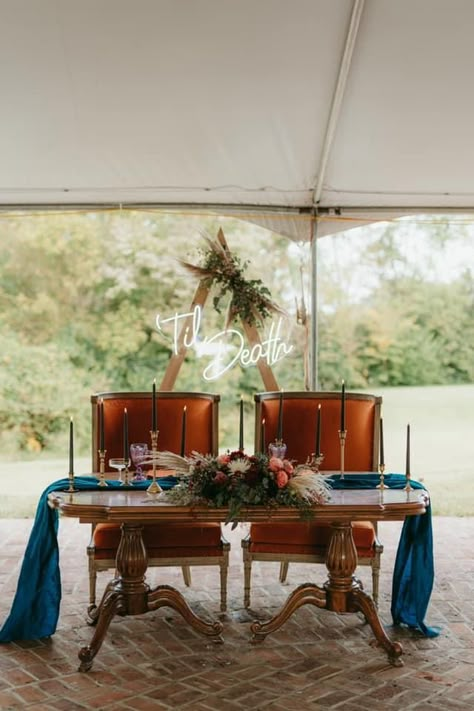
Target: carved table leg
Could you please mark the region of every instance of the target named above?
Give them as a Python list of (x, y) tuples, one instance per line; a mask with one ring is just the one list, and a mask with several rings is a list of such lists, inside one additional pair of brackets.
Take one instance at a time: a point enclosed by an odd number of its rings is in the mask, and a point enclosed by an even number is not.
[(212, 637), (216, 637), (215, 641), (220, 643), (223, 642), (221, 635), (223, 628), (222, 622), (208, 623), (197, 616), (188, 605), (181, 593), (172, 587), (167, 585), (160, 585), (151, 591), (148, 596), (148, 610), (152, 611), (164, 606), (170, 607), (181, 614), (185, 621), (200, 633)]
[(357, 565), (357, 552), (353, 538), (351, 522), (335, 522), (331, 524), (332, 534), (326, 558), (326, 564), (328, 571), (328, 579), (324, 586), (327, 593), (327, 609), (340, 613), (349, 611), (348, 602), (348, 593), (359, 589), (359, 583), (354, 575)]
[(89, 626), (94, 626), (96, 625), (107, 593), (112, 590), (117, 580), (114, 579), (108, 583), (106, 587), (101, 601), (99, 606), (93, 605), (88, 607), (87, 614), (88, 612), (88, 617), (86, 621)]
[(280, 612), (267, 622), (263, 623), (256, 621), (252, 623), (251, 628), (253, 635), (252, 642), (263, 641), (266, 635), (279, 629), (300, 606), (307, 604), (312, 604), (318, 607), (340, 612), (348, 612), (347, 598), (349, 593), (359, 585), (353, 575), (357, 565), (357, 553), (353, 539), (351, 523), (332, 523), (333, 531), (326, 561), (329, 577), (323, 589), (314, 584), (308, 583), (301, 585), (290, 595)]
[(147, 611), (147, 596), (150, 588), (145, 582), (145, 574), (147, 567), (147, 557), (141, 534), (143, 525), (122, 523), (122, 533), (117, 555), (116, 563), (118, 576), (107, 586), (93, 622), (97, 624), (91, 643), (80, 650), (79, 655), (81, 662), (79, 671), (87, 671), (91, 668), (93, 660), (101, 646), (111, 621), (115, 614), (125, 615), (129, 614), (134, 615), (143, 613)]
[(251, 625), (251, 631), (253, 634), (252, 643), (262, 642), (267, 635), (275, 631), (281, 627), (297, 609), (306, 604), (311, 604), (324, 609), (326, 606), (326, 594), (324, 590), (316, 585), (309, 583), (305, 583), (296, 588), (290, 595), (286, 601), (282, 609), (272, 618), (268, 621), (263, 623), (255, 620)]
[(352, 593), (352, 607), (354, 611), (361, 611), (373, 631), (377, 641), (387, 652), (389, 661), (394, 666), (403, 666), (403, 661), (401, 657), (403, 650), (402, 645), (398, 642), (392, 642), (387, 635), (380, 621), (375, 604), (372, 598), (361, 590), (357, 590)]
[(375, 604), (370, 596), (363, 592), (361, 584), (354, 576), (357, 564), (357, 551), (354, 543), (351, 523), (332, 523), (333, 533), (327, 555), (328, 580), (325, 586), (328, 596), (328, 608), (340, 613), (361, 611), (370, 625), (378, 642), (382, 645), (387, 652), (391, 663), (398, 666), (404, 664), (400, 658), (402, 647), (399, 642), (392, 642), (386, 634), (380, 621)]
[(256, 621), (250, 626), (253, 634), (252, 642), (264, 641), (265, 636), (279, 629), (300, 606), (310, 604), (340, 613), (353, 612), (362, 612), (373, 631), (377, 640), (387, 652), (391, 663), (397, 666), (401, 666), (402, 647), (400, 643), (391, 641), (386, 634), (379, 619), (375, 604), (370, 596), (363, 592), (361, 584), (354, 576), (357, 565), (357, 552), (353, 538), (351, 522), (333, 522), (331, 525), (333, 530), (326, 560), (329, 578), (322, 589), (311, 583), (302, 584), (290, 595), (280, 612), (267, 622), (263, 623)]
[(115, 581), (114, 589), (119, 589), (123, 593), (124, 608), (121, 614), (128, 615), (144, 614), (147, 610), (147, 596), (150, 589), (145, 580), (145, 575), (147, 568), (147, 555), (142, 536), (143, 525), (128, 523), (122, 523), (122, 533), (117, 555), (116, 564), (118, 576)]
[(91, 643), (80, 650), (78, 655), (81, 662), (79, 667), (79, 671), (84, 672), (88, 671), (92, 666), (93, 660), (101, 646), (111, 621), (117, 611), (120, 602), (121, 593), (114, 590), (107, 590), (100, 604), (100, 613)]

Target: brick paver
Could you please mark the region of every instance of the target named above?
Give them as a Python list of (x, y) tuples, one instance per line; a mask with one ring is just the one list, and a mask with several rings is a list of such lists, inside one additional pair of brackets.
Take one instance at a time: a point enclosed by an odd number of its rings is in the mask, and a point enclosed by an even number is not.
[[(254, 564), (252, 587), (252, 612), (243, 610), (243, 575), (240, 546), (243, 527), (225, 533), (232, 543), (228, 614), (220, 615), (218, 568), (193, 568), (193, 588), (185, 589), (179, 569), (151, 569), (149, 583), (167, 582), (181, 590), (196, 613), (224, 621), (224, 645), (218, 645), (192, 631), (174, 610), (164, 608), (144, 616), (115, 619), (89, 674), (78, 673), (77, 650), (90, 639), (93, 630), (85, 624), (88, 584), (85, 549), (89, 536), (89, 527), (67, 519), (60, 520), (60, 542), (63, 597), (57, 633), (49, 640), (0, 645), (0, 710), (81, 711), (88, 709), (154, 711), (181, 709), (191, 711), (303, 711), (326, 709), (393, 711), (400, 708), (421, 711), (474, 709), (474, 558), (472, 554), (474, 518), (434, 518), (436, 580), (426, 622), (442, 626), (441, 636), (428, 640), (403, 629), (390, 634), (404, 644), (404, 667), (390, 667), (384, 653), (373, 645), (372, 631), (355, 615), (340, 616), (308, 606), (299, 610), (282, 629), (257, 646), (250, 644), (249, 622), (270, 616), (281, 606), (293, 586), (312, 578), (324, 581), (324, 567), (290, 566), (289, 585), (279, 585), (277, 564)], [(16, 585), (20, 563), (32, 522), (28, 520), (0, 520), (0, 620), (7, 615)], [(401, 524), (381, 523), (380, 536), (385, 546), (382, 566), (380, 611), (383, 622), (389, 624), (391, 575)], [(371, 589), (369, 568), (358, 571), (367, 589)], [(109, 573), (99, 576), (103, 588)]]

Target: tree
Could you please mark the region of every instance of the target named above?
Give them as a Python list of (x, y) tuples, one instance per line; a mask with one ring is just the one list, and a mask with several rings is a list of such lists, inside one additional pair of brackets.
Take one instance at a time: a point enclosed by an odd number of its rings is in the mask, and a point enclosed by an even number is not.
[[(293, 353), (274, 366), (276, 378), (285, 390), (304, 389), (303, 355), (307, 346), (305, 329), (297, 324), (295, 302), (308, 285), (309, 245), (296, 245), (285, 238), (237, 220), (156, 214), (150, 211), (49, 215), (28, 215), (0, 222), (0, 319), (3, 365), (0, 371), (0, 429), (23, 450), (55, 446), (71, 412), (78, 420), (78, 439), (88, 443), (89, 394), (102, 390), (147, 390), (155, 377), (160, 383), (173, 346), (171, 338), (158, 333), (155, 323), (157, 312), (165, 317), (188, 309), (197, 282), (179, 267), (178, 257), (196, 263), (203, 230), (214, 236), (222, 225), (231, 249), (248, 265), (248, 278), (262, 279), (276, 301), (289, 312), (284, 334), (295, 346)], [(407, 221), (323, 239), (320, 243), (320, 376), (322, 389), (338, 389), (343, 378), (350, 390), (385, 385), (473, 382), (474, 288), (472, 268), (449, 278), (439, 272), (439, 256), (449, 263), (453, 244), (467, 246), (470, 234), (463, 224), (452, 229), (439, 219), (433, 225)], [(207, 362), (189, 349), (176, 386), (180, 390), (213, 390), (221, 393), (221, 442), (235, 446), (239, 394), (245, 395), (247, 419), (252, 416), (252, 395), (263, 388), (257, 368), (235, 367), (218, 381), (203, 382), (202, 372)], [(221, 331), (225, 320), (212, 307), (212, 296), (203, 313), (202, 337)], [(423, 259), (413, 260), (407, 246), (423, 245)]]

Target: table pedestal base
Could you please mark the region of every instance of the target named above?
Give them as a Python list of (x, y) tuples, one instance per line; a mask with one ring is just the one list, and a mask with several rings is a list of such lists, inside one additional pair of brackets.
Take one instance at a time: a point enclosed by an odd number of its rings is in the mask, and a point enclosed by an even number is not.
[(86, 672), (92, 667), (93, 661), (102, 644), (110, 624), (115, 615), (138, 615), (166, 606), (173, 608), (197, 631), (219, 642), (223, 641), (221, 635), (223, 627), (221, 622), (208, 623), (197, 616), (191, 609), (180, 592), (170, 586), (161, 585), (151, 590), (144, 580), (147, 567), (147, 556), (142, 537), (142, 525), (123, 523), (121, 539), (117, 554), (117, 566), (118, 576), (107, 586), (99, 606), (92, 616), (92, 622), (96, 625), (91, 643), (79, 651), (80, 666), (79, 671)]
[(281, 610), (267, 622), (252, 622), (251, 629), (253, 635), (252, 642), (262, 642), (267, 635), (276, 631), (303, 605), (308, 604), (339, 613), (362, 612), (373, 632), (377, 641), (387, 652), (390, 663), (396, 666), (402, 666), (402, 645), (398, 642), (392, 642), (387, 635), (380, 621), (373, 599), (362, 590), (361, 583), (353, 576), (357, 566), (357, 553), (353, 538), (351, 523), (336, 522), (332, 524), (333, 531), (327, 556), (328, 579), (323, 588), (311, 583), (302, 584), (291, 593)]

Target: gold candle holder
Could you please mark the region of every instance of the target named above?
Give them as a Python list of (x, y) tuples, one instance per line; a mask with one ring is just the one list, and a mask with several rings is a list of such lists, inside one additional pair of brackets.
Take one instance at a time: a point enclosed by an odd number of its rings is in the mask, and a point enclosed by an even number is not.
[(389, 488), (384, 482), (384, 477), (385, 467), (384, 463), (379, 465), (380, 482), (376, 487), (376, 488), (381, 490)]
[(102, 450), (98, 449), (99, 461), (99, 487), (107, 487), (108, 485), (105, 479), (105, 460), (106, 450)]
[(306, 463), (307, 467), (316, 473), (319, 473), (319, 468), (325, 456), (321, 453), (317, 454), (313, 453), (308, 456)]
[(124, 472), (124, 477), (121, 486), (127, 486), (132, 485), (132, 483), (130, 479), (130, 470), (129, 472), (130, 459), (124, 459), (124, 465), (125, 463)]
[(340, 470), (341, 480), (344, 480), (344, 459), (345, 445), (347, 430), (338, 430), (339, 437), (340, 443)]
[(152, 449), (152, 459), (153, 463), (152, 476), (152, 482), (148, 488), (146, 493), (153, 495), (163, 492), (156, 480), (156, 458), (158, 437), (159, 431), (157, 430), (151, 430), (150, 433), (151, 437)]
[(407, 472), (406, 473), (406, 484), (404, 488), (405, 491), (409, 492), (414, 490), (410, 483), (411, 476), (409, 471)]
[(74, 472), (72, 471), (70, 471), (68, 475), (69, 483), (69, 487), (67, 490), (68, 492), (73, 493), (78, 491), (78, 490), (74, 488)]

